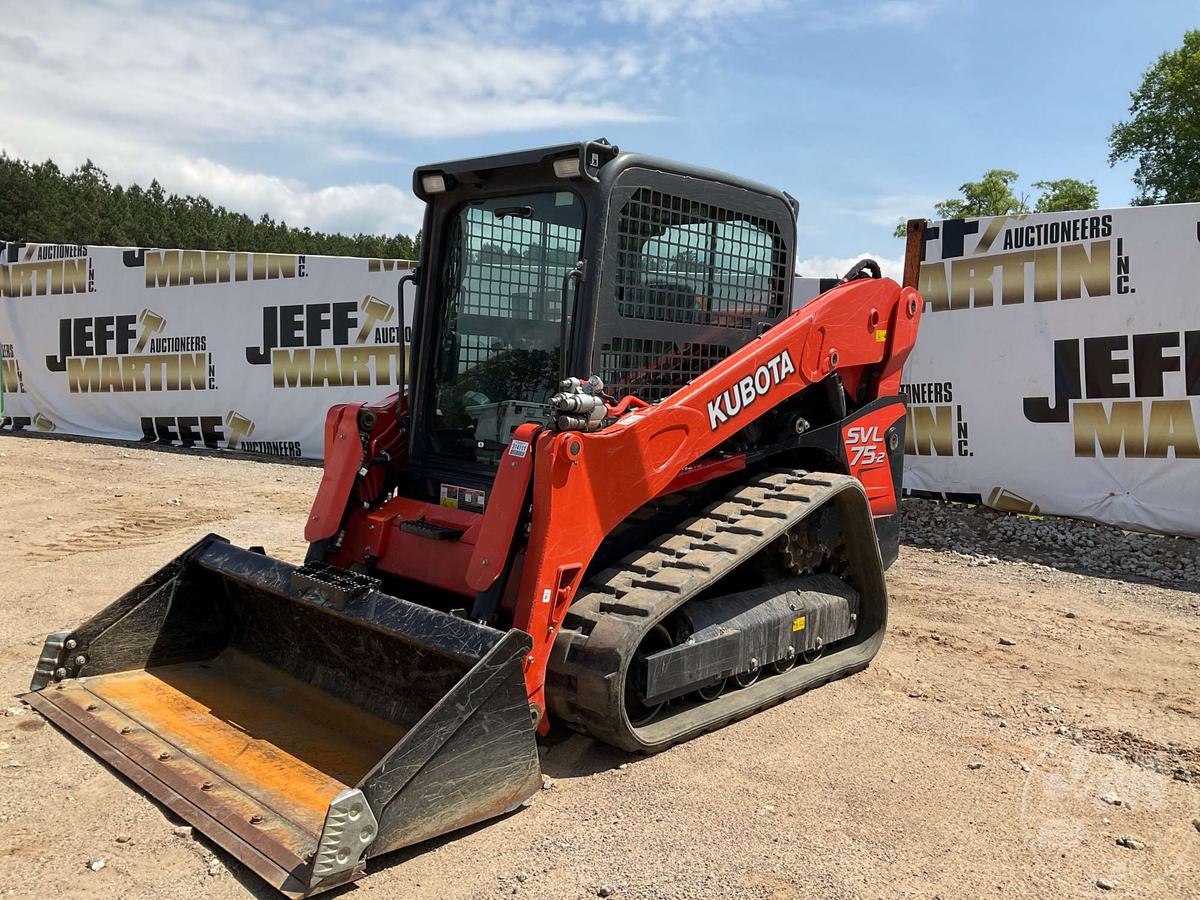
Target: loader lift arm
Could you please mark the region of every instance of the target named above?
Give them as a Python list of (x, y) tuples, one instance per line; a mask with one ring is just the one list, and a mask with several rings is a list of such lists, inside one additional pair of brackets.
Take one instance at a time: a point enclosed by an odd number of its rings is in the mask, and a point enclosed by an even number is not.
[[(851, 461), (851, 471), (869, 488), (875, 515), (894, 515), (897, 502), (890, 461), (898, 449), (887, 445), (881, 435), (905, 413), (898, 395), (902, 366), (914, 342), (922, 305), (918, 293), (887, 278), (854, 281), (833, 289), (796, 312), (673, 395), (649, 409), (629, 413), (599, 433), (541, 431), (534, 446), (533, 513), (526, 560), (513, 624), (535, 640), (525, 673), (531, 703), (544, 710), (545, 671), (551, 648), (585, 570), (604, 537), (641, 505), (667, 491), (683, 473), (754, 420), (785, 404), (791, 398), (839, 370), (857, 383), (867, 371), (877, 372), (875, 395), (887, 400), (865, 423), (879, 426), (867, 460)], [(491, 576), (476, 558), (467, 576), (477, 590), (487, 585)], [(501, 467), (496, 490), (518, 472)]]

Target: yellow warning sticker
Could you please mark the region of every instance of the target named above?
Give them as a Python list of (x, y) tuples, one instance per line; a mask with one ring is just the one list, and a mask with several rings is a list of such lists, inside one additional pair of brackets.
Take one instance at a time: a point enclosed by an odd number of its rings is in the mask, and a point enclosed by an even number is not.
[(806, 626), (806, 616), (802, 615), (795, 618), (793, 622), (792, 629), (795, 632), (804, 630)]
[(881, 343), (887, 340), (887, 329), (876, 329), (874, 333), (875, 341)]
[(486, 491), (448, 484), (441, 484), (439, 504), (448, 508), (480, 513), (484, 511), (486, 500)]

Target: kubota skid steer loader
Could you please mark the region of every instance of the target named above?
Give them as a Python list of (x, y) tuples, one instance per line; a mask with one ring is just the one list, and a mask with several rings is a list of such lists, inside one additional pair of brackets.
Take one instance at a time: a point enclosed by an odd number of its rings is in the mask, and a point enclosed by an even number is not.
[[(790, 314), (797, 204), (780, 191), (720, 173), (620, 151), (602, 140), (418, 168), (413, 187), (426, 204), (414, 319), (409, 389), (375, 403), (336, 405), (326, 418), (324, 475), (304, 532), (311, 550), (300, 568), (210, 535), (88, 621), (48, 637), (27, 700), (51, 721), (287, 895), (305, 896), (361, 877), (369, 858), (517, 808), (541, 783), (536, 737), (554, 721), (629, 751), (654, 752), (866, 666), (881, 644), (886, 618), (885, 567), (898, 553), (898, 498), (904, 442), (900, 371), (916, 337), (922, 300), (865, 262), (816, 300)], [(905, 282), (920, 255), (920, 228), (910, 228)]]

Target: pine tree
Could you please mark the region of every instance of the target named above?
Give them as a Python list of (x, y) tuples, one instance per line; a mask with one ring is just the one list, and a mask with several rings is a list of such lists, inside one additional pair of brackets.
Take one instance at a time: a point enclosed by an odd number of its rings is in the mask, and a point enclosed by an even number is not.
[(414, 259), (419, 251), (419, 231), (416, 240), (406, 235), (369, 235), (360, 232), (352, 236), (292, 227), (263, 213), (257, 221), (246, 214), (215, 205), (206, 197), (168, 193), (156, 179), (147, 186), (114, 184), (90, 159), (70, 173), (63, 173), (51, 159), (37, 165), (0, 153), (0, 239), (42, 243), (211, 249), (314, 255), (332, 255)]

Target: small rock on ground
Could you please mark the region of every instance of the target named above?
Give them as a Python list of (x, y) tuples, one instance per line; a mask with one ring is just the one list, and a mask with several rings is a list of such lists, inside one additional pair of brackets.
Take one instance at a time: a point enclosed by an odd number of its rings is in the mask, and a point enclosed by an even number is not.
[[(1042, 564), (1068, 572), (1086, 571), (1092, 576), (1147, 579), (1162, 584), (1192, 587), (1200, 583), (1200, 540), (1127, 532), (1117, 528), (1075, 519), (1052, 517), (1039, 518), (1001, 512), (981, 506), (974, 507), (909, 497), (903, 502), (902, 539), (908, 545), (953, 552), (967, 559), (967, 565), (996, 565), (1000, 555), (1025, 561), (1032, 557)], [(1065, 617), (1074, 619), (1074, 614), (1067, 610)]]

